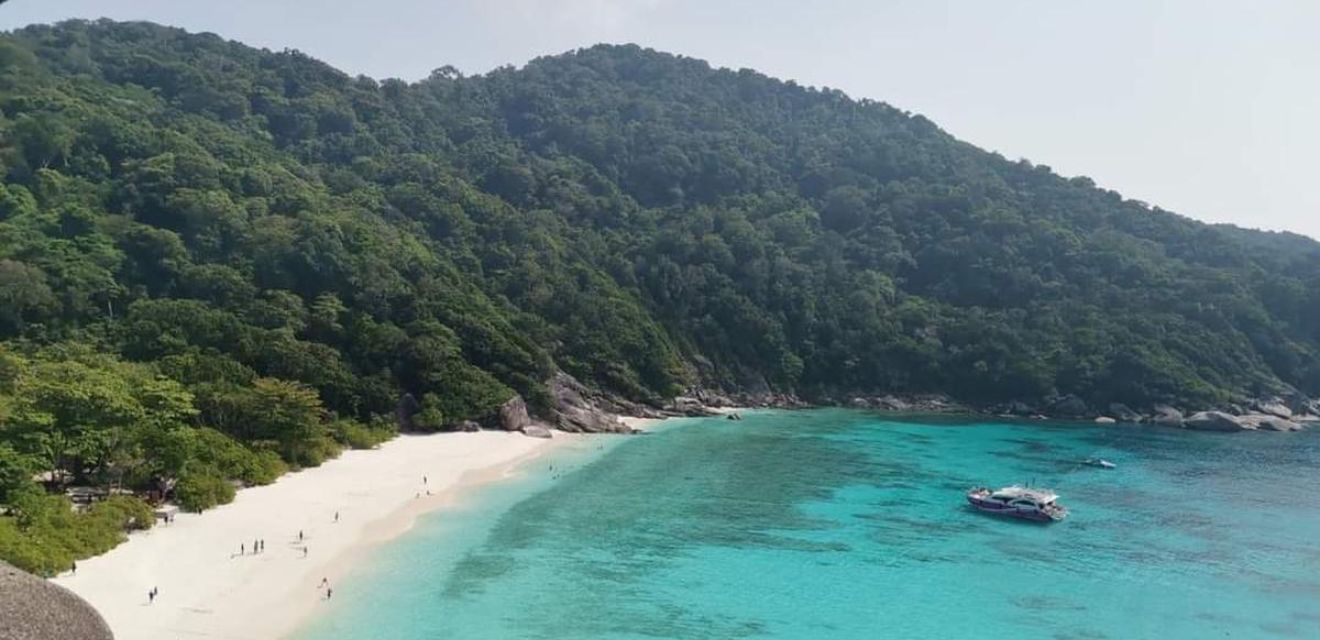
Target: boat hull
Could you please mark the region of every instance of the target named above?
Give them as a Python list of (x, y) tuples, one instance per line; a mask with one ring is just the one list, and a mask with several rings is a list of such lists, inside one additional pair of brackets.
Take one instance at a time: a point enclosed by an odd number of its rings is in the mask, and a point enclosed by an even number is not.
[(978, 510), (987, 513), (1031, 521), (1046, 523), (1060, 521), (1066, 516), (1066, 512), (1061, 511), (1057, 515), (1037, 509), (1030, 509), (1007, 505), (996, 501), (984, 499), (974, 494), (968, 494), (967, 499), (969, 504)]

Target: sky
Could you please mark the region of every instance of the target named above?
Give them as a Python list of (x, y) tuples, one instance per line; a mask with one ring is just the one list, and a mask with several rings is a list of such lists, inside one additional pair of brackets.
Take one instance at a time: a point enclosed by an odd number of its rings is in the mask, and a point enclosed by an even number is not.
[(471, 74), (599, 43), (633, 43), (711, 61), (715, 66), (750, 68), (804, 85), (833, 88), (925, 115), (955, 136), (1013, 159), (1025, 158), (1068, 176), (1083, 175), (1123, 194), (1197, 219), (1320, 236), (1320, 105), (1320, 0), (1110, 0), (1090, 3), (1046, 0), (373, 0), (369, 2), (270, 0), (11, 0), (0, 5), (0, 30), (70, 18), (142, 19), (220, 35), (258, 47), (298, 49), (350, 73), (415, 80), (446, 64)]

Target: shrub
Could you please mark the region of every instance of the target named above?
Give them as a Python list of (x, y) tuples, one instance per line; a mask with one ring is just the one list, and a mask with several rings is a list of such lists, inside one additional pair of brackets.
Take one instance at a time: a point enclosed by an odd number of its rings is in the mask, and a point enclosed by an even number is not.
[(396, 434), (393, 424), (387, 421), (375, 421), (368, 426), (352, 420), (346, 420), (340, 419), (331, 424), (331, 432), (336, 441), (353, 449), (369, 449), (374, 448), (380, 444), (393, 438)]
[(174, 497), (179, 506), (187, 511), (200, 512), (211, 507), (231, 502), (234, 498), (236, 492), (234, 486), (227, 480), (211, 470), (201, 472), (190, 473), (180, 478), (174, 489)]

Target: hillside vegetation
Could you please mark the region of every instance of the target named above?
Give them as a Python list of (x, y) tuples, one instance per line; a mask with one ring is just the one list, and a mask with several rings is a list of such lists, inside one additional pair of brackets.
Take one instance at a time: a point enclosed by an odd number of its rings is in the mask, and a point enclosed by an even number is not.
[[(100, 22), (28, 27), (0, 38), (0, 504), (36, 500), (29, 477), (183, 493), (198, 509), (233, 495), (231, 481), (267, 483), (286, 468), (317, 464), (343, 446), (370, 446), (389, 434), (406, 393), (405, 427), (433, 431), (487, 416), (517, 393), (542, 417), (553, 409), (545, 382), (558, 371), (632, 401), (657, 404), (690, 388), (789, 393), (820, 400), (858, 394), (940, 392), (979, 406), (1075, 395), (1094, 406), (1210, 406), (1268, 394), (1320, 393), (1320, 245), (1302, 237), (1204, 225), (1025, 161), (1012, 162), (957, 140), (926, 119), (882, 104), (631, 46), (599, 46), (469, 78), (443, 67), (420, 83), (352, 77), (293, 50), (277, 53), (153, 24)], [(36, 530), (0, 520), (0, 557), (5, 538)]]

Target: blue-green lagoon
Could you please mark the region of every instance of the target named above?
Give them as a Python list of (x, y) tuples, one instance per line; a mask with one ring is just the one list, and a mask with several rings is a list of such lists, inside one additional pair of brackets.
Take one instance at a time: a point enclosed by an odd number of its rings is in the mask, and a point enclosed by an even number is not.
[[(1125, 425), (984, 423), (966, 420), (906, 421), (855, 411), (750, 412), (742, 421), (703, 419), (675, 421), (651, 436), (601, 439), (542, 459), (520, 479), (481, 490), (461, 508), (431, 514), (407, 535), (374, 551), (351, 575), (338, 579), (335, 599), (297, 636), (298, 640), (578, 639), (611, 640), (736, 638), (873, 640), (878, 638), (1091, 639), (1320, 638), (1320, 432), (1212, 434)], [(1058, 490), (1072, 513), (1065, 523), (1043, 525), (1001, 519), (971, 511), (962, 498), (968, 486), (1032, 481)], [(1076, 464), (1093, 455), (1119, 464), (1112, 472)]]

